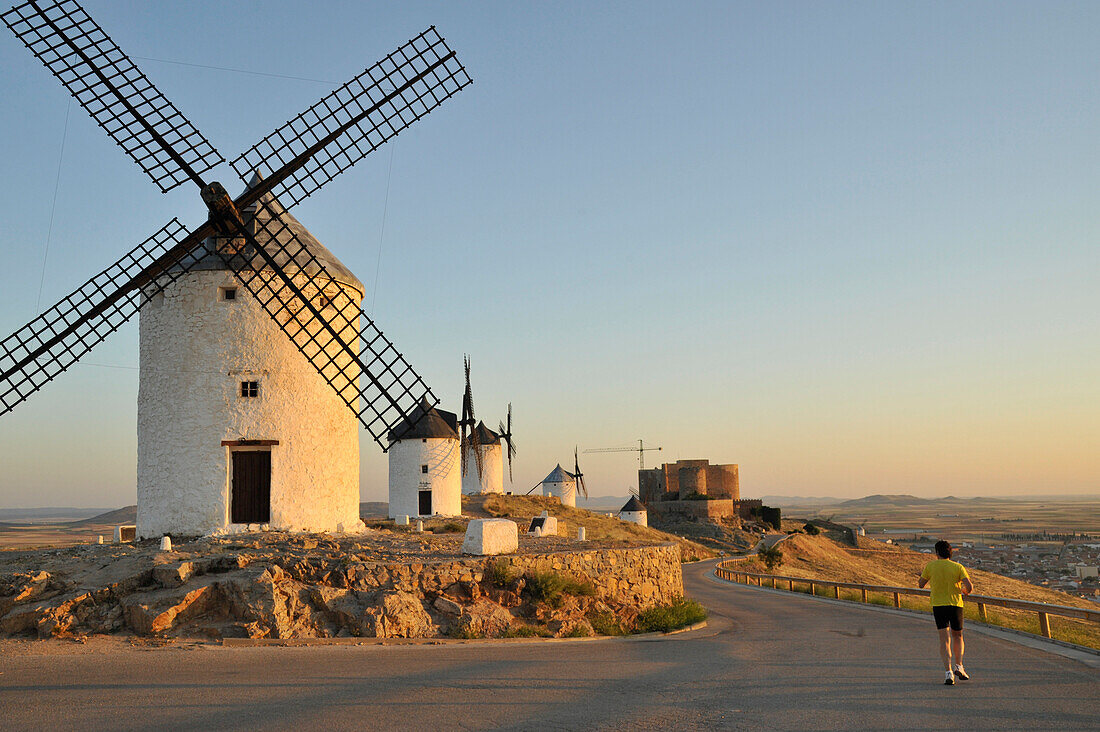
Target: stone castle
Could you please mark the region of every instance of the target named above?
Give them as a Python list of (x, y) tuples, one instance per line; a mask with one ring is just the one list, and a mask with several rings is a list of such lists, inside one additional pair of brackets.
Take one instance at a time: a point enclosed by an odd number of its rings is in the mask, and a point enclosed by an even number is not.
[(701, 521), (739, 524), (741, 519), (750, 517), (751, 509), (761, 507), (760, 499), (740, 499), (739, 470), (737, 464), (711, 465), (708, 460), (681, 460), (674, 463), (667, 463), (657, 468), (639, 470), (639, 494), (651, 517), (658, 521), (663, 519), (684, 518)]

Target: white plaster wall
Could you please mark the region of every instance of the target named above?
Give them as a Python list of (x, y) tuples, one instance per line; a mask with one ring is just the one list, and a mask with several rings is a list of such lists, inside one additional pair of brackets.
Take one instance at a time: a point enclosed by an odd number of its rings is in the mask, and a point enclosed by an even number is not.
[[(140, 362), (138, 408), (137, 536), (204, 534), (229, 527), (231, 478), (230, 449), (221, 444), (223, 440), (256, 439), (279, 440), (271, 449), (271, 528), (291, 530), (334, 530), (341, 524), (350, 531), (359, 521), (359, 456), (358, 423), (353, 413), (244, 288), (237, 285), (230, 272), (200, 271), (185, 275), (142, 306), (140, 317)], [(240, 398), (241, 380), (259, 380), (260, 397)], [(238, 286), (236, 301), (221, 301), (219, 287)], [(359, 302), (362, 294), (345, 286), (342, 290)], [(353, 332), (347, 332), (344, 339), (357, 345)]]
[(620, 514), (620, 519), (625, 522), (629, 522), (637, 524), (641, 526), (647, 526), (647, 512), (643, 511), (622, 511)]
[[(434, 515), (451, 516), (461, 515), (461, 489), (459, 455), (459, 440), (452, 438), (413, 438), (393, 443), (388, 451), (389, 469), (389, 516), (393, 518), (400, 515), (419, 516), (419, 491), (423, 488), (432, 490), (432, 506)], [(422, 472), (422, 465), (428, 465), (428, 473)]]
[(576, 484), (573, 480), (568, 482), (542, 482), (543, 496), (554, 496), (559, 498), (562, 505), (576, 507)]
[(480, 475), (480, 480), (472, 446), (467, 446), (467, 456), (466, 471), (462, 479), (462, 493), (468, 495), (483, 493), (503, 493), (503, 453), (501, 444), (479, 445), (483, 463), (483, 468)]

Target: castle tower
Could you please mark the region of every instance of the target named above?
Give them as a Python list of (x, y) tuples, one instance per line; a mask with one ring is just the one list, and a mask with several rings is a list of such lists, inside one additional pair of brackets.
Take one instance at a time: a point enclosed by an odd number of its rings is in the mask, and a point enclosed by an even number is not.
[[(321, 531), (359, 528), (359, 442), (356, 416), (237, 279), (217, 253), (241, 244), (227, 239), (212, 239), (197, 253), (195, 266), (142, 304), (140, 312), (140, 357), (138, 407), (137, 536), (152, 537), (164, 534), (195, 535), (265, 526), (283, 530)], [(262, 246), (270, 238), (260, 225), (269, 213), (279, 218), (294, 235), (332, 277), (321, 292), (311, 293), (322, 310), (341, 292), (358, 304), (365, 290), (359, 280), (269, 195), (264, 197), (259, 222), (255, 206), (241, 213)], [(358, 318), (341, 336), (347, 343), (358, 344)], [(302, 285), (307, 275), (300, 273), (293, 278)]]

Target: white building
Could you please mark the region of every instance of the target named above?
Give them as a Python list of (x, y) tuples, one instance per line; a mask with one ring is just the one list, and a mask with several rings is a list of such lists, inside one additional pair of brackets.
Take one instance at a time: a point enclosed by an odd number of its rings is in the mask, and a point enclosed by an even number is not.
[(552, 472), (542, 481), (541, 485), (544, 496), (554, 496), (559, 498), (562, 505), (576, 507), (577, 486), (574, 475), (563, 469), (559, 463)]
[[(272, 529), (314, 531), (359, 528), (359, 439), (357, 418), (214, 252), (233, 246), (232, 240), (214, 239), (196, 254), (195, 267), (141, 304), (138, 415), (137, 536), (195, 535), (268, 526)], [(332, 276), (318, 299), (345, 295), (358, 304), (364, 295), (361, 282), (295, 219), (267, 196), (263, 200)], [(241, 212), (262, 245), (270, 238), (258, 228), (254, 209)], [(358, 343), (358, 318), (342, 335), (350, 343)], [(306, 277), (300, 272), (294, 279), (301, 285)]]
[(632, 496), (628, 502), (623, 506), (619, 513), (620, 519), (625, 522), (629, 522), (637, 524), (641, 526), (647, 526), (647, 512), (645, 506), (636, 497)]
[(472, 442), (466, 445), (467, 452), (464, 475), (462, 477), (462, 493), (468, 495), (484, 493), (503, 493), (503, 461), (501, 437), (485, 426), (483, 422), (479, 422), (474, 429), (478, 443), (478, 450), (481, 454), (481, 469), (479, 473)]
[(411, 417), (416, 423), (409, 430), (407, 421), (390, 433), (389, 462), (389, 515), (392, 519), (402, 515), (416, 517), (461, 515), (461, 493), (459, 439), (456, 414), (423, 404)]

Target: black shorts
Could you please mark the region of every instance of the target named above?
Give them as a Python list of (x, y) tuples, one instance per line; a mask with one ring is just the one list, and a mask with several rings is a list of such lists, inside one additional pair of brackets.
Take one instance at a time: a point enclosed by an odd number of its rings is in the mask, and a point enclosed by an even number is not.
[(956, 606), (933, 606), (932, 609), (937, 629), (945, 629), (950, 625), (951, 629), (955, 631), (961, 631), (963, 623), (963, 608)]

